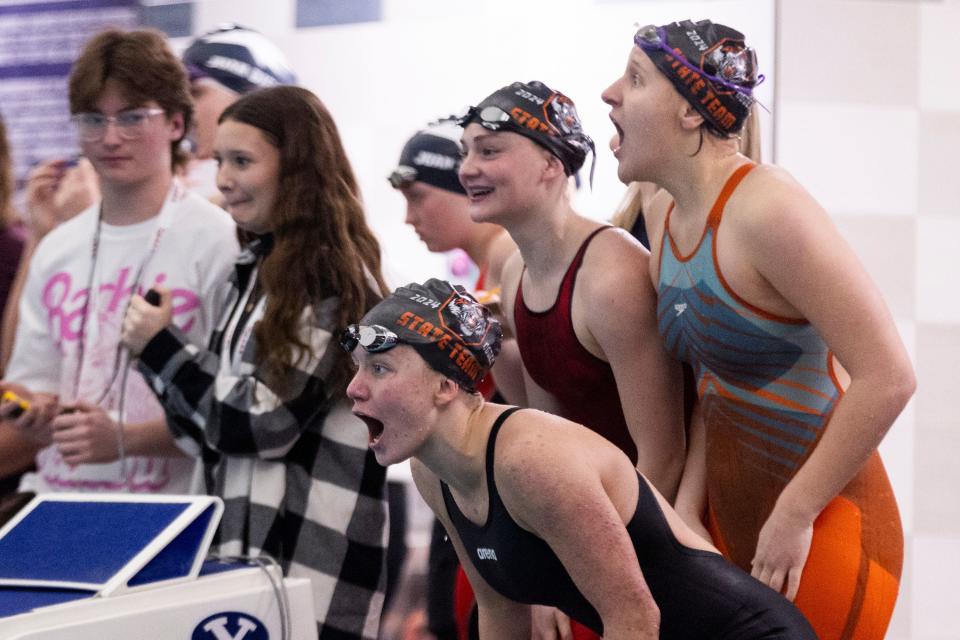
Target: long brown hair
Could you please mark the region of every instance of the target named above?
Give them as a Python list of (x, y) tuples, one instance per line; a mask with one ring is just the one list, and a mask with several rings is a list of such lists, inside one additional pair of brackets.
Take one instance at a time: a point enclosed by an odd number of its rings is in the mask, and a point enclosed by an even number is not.
[[(218, 122), (231, 120), (258, 128), (280, 152), (278, 195), (273, 210), (274, 247), (261, 268), (260, 277), (267, 303), (264, 315), (255, 330), (259, 359), (271, 373), (280, 374), (285, 364), (298, 360), (310, 349), (298, 333), (305, 304), (315, 304), (334, 295), (339, 298), (336, 333), (363, 316), (388, 291), (382, 276), (379, 244), (365, 219), (359, 188), (333, 119), (319, 98), (301, 87), (281, 86), (258, 90), (244, 96), (225, 110)], [(348, 354), (341, 352), (328, 382), (331, 393), (343, 392), (352, 373)]]
[[(161, 32), (151, 29), (127, 31), (111, 28), (97, 34), (88, 41), (73, 65), (69, 79), (69, 100), (71, 114), (95, 110), (97, 100), (103, 92), (107, 81), (112, 79), (121, 85), (126, 98), (135, 103), (156, 101), (169, 117), (177, 113), (183, 114), (185, 134), (190, 125), (193, 113), (193, 105), (187, 73), (183, 65), (167, 44), (167, 39)], [(185, 166), (188, 157), (180, 146), (182, 138), (171, 142), (172, 169)]]
[(4, 230), (7, 226), (13, 222), (13, 213), (12, 202), (14, 187), (12, 169), (12, 160), (3, 119), (0, 116), (0, 231)]

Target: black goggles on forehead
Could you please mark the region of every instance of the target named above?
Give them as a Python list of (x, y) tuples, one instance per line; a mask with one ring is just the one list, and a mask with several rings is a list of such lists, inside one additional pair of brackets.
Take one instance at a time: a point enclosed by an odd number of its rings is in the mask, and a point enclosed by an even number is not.
[(418, 173), (415, 168), (405, 165), (399, 165), (387, 178), (393, 188), (398, 189), (408, 186), (417, 180)]
[[(634, 44), (646, 51), (656, 50), (665, 53), (685, 67), (726, 88), (752, 98), (753, 87), (736, 84), (732, 80), (746, 83), (752, 81), (754, 87), (760, 84), (766, 79), (763, 73), (753, 77), (757, 64), (755, 51), (748, 46), (733, 52), (717, 53), (717, 69), (706, 69), (697, 67), (669, 46), (665, 29), (651, 24), (639, 28), (634, 37)], [(727, 79), (715, 74), (719, 72), (728, 75)]]
[(340, 338), (340, 344), (343, 349), (352, 353), (358, 345), (363, 348), (369, 353), (375, 353), (390, 350), (399, 343), (399, 336), (382, 325), (364, 325), (352, 324), (345, 329)]

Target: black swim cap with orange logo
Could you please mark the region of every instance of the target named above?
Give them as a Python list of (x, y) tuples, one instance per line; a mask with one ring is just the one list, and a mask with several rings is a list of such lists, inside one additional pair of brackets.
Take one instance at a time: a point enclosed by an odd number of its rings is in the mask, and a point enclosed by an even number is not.
[[(459, 124), (464, 127), (475, 122), (488, 129), (495, 131), (510, 131), (527, 137), (547, 149), (562, 161), (567, 176), (576, 174), (584, 164), (588, 152), (592, 152), (596, 161), (594, 142), (584, 131), (573, 101), (561, 92), (553, 90), (538, 80), (527, 83), (515, 82), (493, 93), (459, 118)], [(593, 173), (593, 165), (591, 171), (591, 184)]]
[(349, 353), (359, 346), (370, 352), (386, 351), (399, 344), (405, 344), (415, 349), (431, 368), (452, 379), (467, 391), (475, 392), (479, 383), (490, 370), (500, 350), (502, 335), (501, 323), (481, 304), (461, 286), (437, 279), (431, 279), (422, 284), (413, 283), (400, 287), (369, 311), (358, 324), (350, 325), (341, 336), (341, 344)]
[(648, 25), (639, 29), (634, 36), (634, 42), (672, 83), (677, 91), (704, 117), (707, 125), (713, 132), (725, 137), (738, 133), (742, 128), (754, 103), (753, 88), (764, 80), (764, 75), (758, 74), (755, 50), (746, 46), (743, 34), (729, 27), (705, 19), (696, 23), (687, 20), (660, 26)]

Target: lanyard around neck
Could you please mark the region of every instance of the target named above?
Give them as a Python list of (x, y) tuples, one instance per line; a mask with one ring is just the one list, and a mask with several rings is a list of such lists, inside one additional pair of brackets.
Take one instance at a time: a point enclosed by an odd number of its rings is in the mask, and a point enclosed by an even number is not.
[[(91, 257), (87, 285), (87, 293), (82, 310), (79, 336), (77, 365), (73, 388), (73, 402), (79, 400), (81, 382), (84, 365), (87, 325), (91, 300), (94, 296), (94, 287), (101, 240), (103, 205), (101, 200), (91, 247)], [(137, 269), (130, 295), (127, 300), (127, 307), (133, 295), (138, 292), (145, 269), (155, 255), (163, 236), (172, 224), (175, 206), (184, 196), (184, 189), (174, 180), (157, 218), (156, 227), (147, 252)], [(105, 399), (117, 376), (120, 366), (121, 355), (123, 350), (122, 345), (118, 342), (114, 362), (114, 366), (108, 382), (95, 404), (99, 404)], [(99, 301), (99, 291), (96, 296)], [(95, 312), (98, 305), (94, 305)]]

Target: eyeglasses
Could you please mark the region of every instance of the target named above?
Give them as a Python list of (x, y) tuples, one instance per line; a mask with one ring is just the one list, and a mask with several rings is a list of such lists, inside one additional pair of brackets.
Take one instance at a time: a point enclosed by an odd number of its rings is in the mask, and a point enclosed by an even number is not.
[[(750, 47), (734, 50), (716, 49), (708, 55), (707, 61), (713, 69), (699, 68), (688, 61), (668, 45), (665, 30), (652, 24), (639, 28), (634, 37), (634, 43), (643, 50), (660, 50), (690, 70), (718, 84), (753, 100), (752, 89), (765, 80), (765, 76), (759, 73), (754, 80), (753, 75), (757, 66), (755, 51)], [(732, 81), (748, 82), (753, 81), (752, 86), (742, 86)]]
[(166, 113), (163, 108), (139, 108), (120, 112), (114, 116), (108, 116), (98, 113), (88, 112), (74, 114), (72, 119), (77, 127), (79, 136), (83, 141), (92, 142), (101, 140), (105, 135), (110, 122), (114, 124), (120, 137), (129, 140), (137, 139), (144, 134), (147, 122), (151, 117)]
[(393, 188), (398, 189), (408, 186), (416, 180), (418, 174), (416, 169), (412, 167), (404, 165), (399, 165), (387, 178)]
[(391, 349), (399, 343), (398, 335), (381, 325), (374, 325), (366, 326), (354, 324), (347, 327), (340, 337), (340, 346), (348, 352), (353, 352), (357, 346), (361, 346), (369, 353), (383, 352)]

